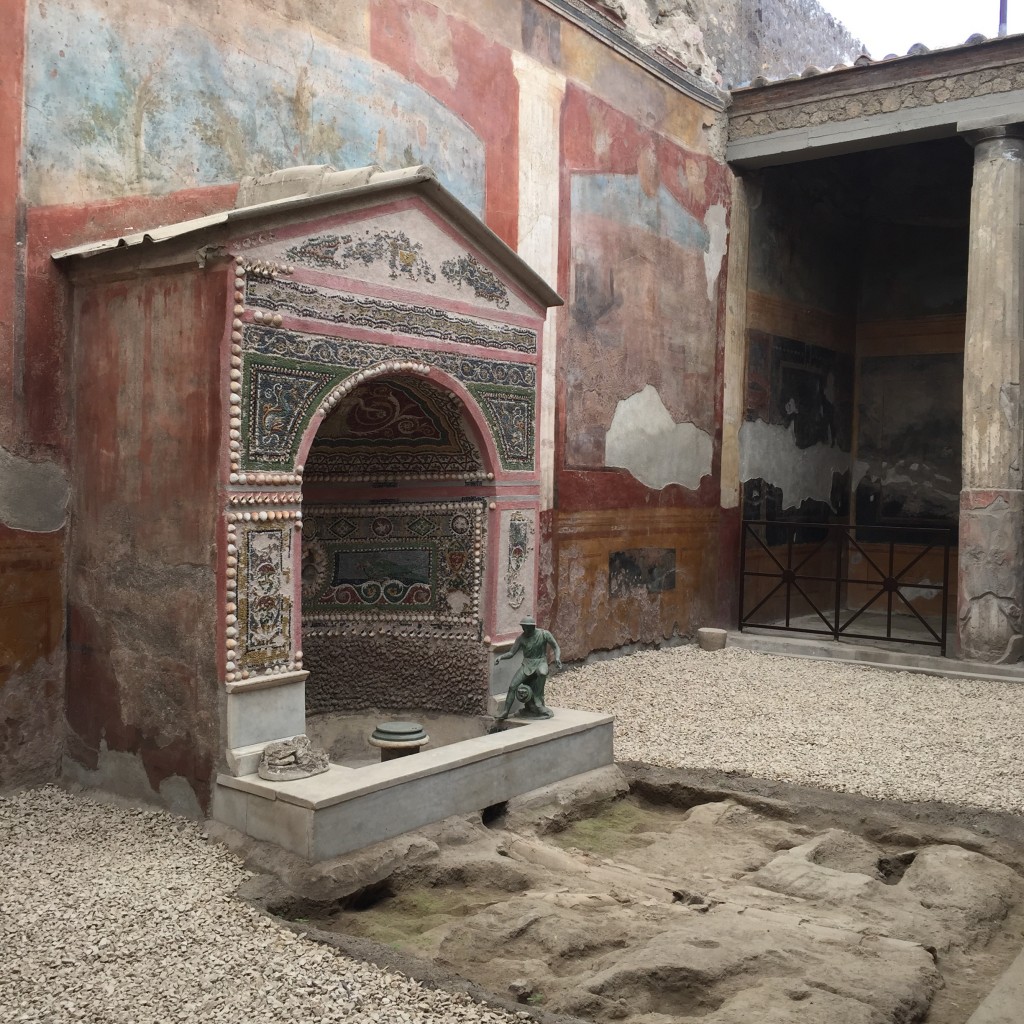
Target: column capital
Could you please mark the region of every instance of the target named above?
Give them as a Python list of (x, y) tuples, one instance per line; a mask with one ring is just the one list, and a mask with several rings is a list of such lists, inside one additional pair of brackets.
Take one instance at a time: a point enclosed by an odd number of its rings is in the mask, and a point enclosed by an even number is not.
[(989, 121), (958, 122), (957, 131), (969, 144), (975, 147), (982, 143), (1002, 139), (1024, 139), (1024, 121), (997, 122)]

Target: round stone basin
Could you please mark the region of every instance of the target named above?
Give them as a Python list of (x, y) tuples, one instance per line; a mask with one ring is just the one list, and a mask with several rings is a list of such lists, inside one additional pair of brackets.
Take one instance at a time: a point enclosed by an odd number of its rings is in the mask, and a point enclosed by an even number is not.
[(381, 723), (372, 732), (368, 741), (371, 745), (380, 749), (382, 761), (391, 760), (395, 758), (415, 754), (429, 742), (429, 737), (420, 723), (399, 721)]
[[(310, 715), (306, 721), (306, 731), (314, 745), (327, 750), (331, 762), (346, 767), (357, 768), (380, 763), (380, 749), (370, 742), (371, 733), (385, 722), (390, 728), (398, 724), (420, 727), (428, 736), (428, 741), (420, 749), (429, 750), (485, 735), (495, 720), (487, 715), (464, 715), (429, 712), (413, 708), (375, 708), (354, 712)], [(509, 721), (506, 725), (513, 727), (520, 723)]]

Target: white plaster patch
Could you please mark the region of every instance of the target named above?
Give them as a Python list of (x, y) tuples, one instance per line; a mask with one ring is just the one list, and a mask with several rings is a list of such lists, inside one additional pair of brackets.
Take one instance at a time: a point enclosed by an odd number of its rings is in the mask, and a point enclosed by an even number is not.
[(647, 0), (621, 0), (608, 6), (618, 9), (626, 22), (626, 31), (634, 36), (641, 47), (653, 46), (666, 50), (686, 67), (700, 69), (699, 74), (712, 81), (721, 81), (715, 62), (704, 48), (703, 33), (699, 24), (691, 13), (692, 9), (679, 4), (673, 8), (663, 4), (654, 6)]
[(14, 456), (0, 446), (0, 523), (17, 530), (44, 533), (57, 531), (63, 527), (70, 494), (70, 487), (61, 468), (53, 462), (34, 462)]
[(792, 425), (787, 427), (765, 423), (759, 420), (744, 422), (740, 429), (740, 475), (743, 482), (755, 479), (763, 479), (782, 490), (785, 508), (795, 508), (808, 499), (830, 503), (833, 477), (837, 473), (842, 474), (851, 468), (851, 456), (837, 447), (820, 444), (804, 449), (797, 449)]
[(999, 398), (1000, 408), (1011, 431), (1016, 430), (1018, 412), (1020, 400), (1020, 384), (1016, 382), (1006, 382), (1000, 386)]
[(698, 489), (702, 477), (711, 475), (712, 467), (713, 443), (710, 435), (690, 422), (675, 423), (654, 386), (647, 385), (643, 390), (619, 402), (605, 440), (605, 464), (610, 467), (627, 469), (633, 476), (648, 487), (659, 489), (675, 483), (692, 490)]
[[(558, 162), (534, 159), (532, 154), (558, 151), (561, 144), (561, 110), (567, 80), (524, 54), (513, 53), (513, 65), (519, 85), (519, 254), (536, 272), (553, 285), (558, 278), (558, 233), (561, 177)], [(544, 327), (541, 348), (539, 411), (539, 468), (542, 508), (552, 508), (554, 503), (555, 404), (557, 353), (556, 309), (551, 309)]]
[(709, 301), (713, 300), (715, 288), (727, 250), (728, 230), (726, 224), (726, 208), (719, 203), (708, 207), (704, 222), (709, 234), (708, 249), (704, 255), (704, 260), (707, 282), (707, 293)]
[[(924, 601), (939, 597), (942, 595), (942, 585), (941, 581), (936, 582), (924, 577), (915, 587), (911, 601), (912, 604), (919, 601)], [(934, 586), (924, 589), (924, 585), (932, 584)]]
[(173, 813), (202, 822), (205, 816), (194, 792), (186, 779), (179, 776), (170, 776), (162, 781), (156, 793), (152, 787), (142, 759), (135, 753), (110, 750), (104, 737), (100, 743), (96, 769), (91, 770), (67, 756), (62, 759), (62, 779), (85, 788), (107, 791), (128, 799), (140, 801), (146, 804), (159, 803)]

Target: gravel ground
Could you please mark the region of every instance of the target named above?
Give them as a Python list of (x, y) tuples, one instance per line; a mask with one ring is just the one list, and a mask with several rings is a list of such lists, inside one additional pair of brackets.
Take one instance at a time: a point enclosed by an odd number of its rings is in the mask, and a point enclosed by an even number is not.
[[(87, 1022), (98, 1024), (189, 1022), (361, 1021), (388, 1024), (441, 1021), (510, 1024), (517, 1018), (350, 959), (283, 929), (231, 895), (248, 874), (226, 850), (207, 842), (199, 825), (160, 812), (127, 808), (45, 787), (0, 798), (0, 827), (4, 855), (0, 875), (0, 1021)], [(607, 660), (555, 675), (547, 689), (552, 705), (616, 713), (616, 756), (660, 765), (707, 768), (902, 800), (933, 800), (1024, 813), (1024, 684), (955, 680), (759, 654), (735, 648), (713, 653), (686, 646)]]
[(200, 825), (159, 812), (112, 806), (48, 787), (0, 798), (3, 863), (0, 869), (0, 1022), (136, 1024), (179, 1022), (379, 1022), (383, 1024), (448, 1021), (505, 1024), (517, 1018), (473, 1003), (465, 996), (423, 988), (406, 978), (338, 955), (335, 951), (299, 937), (231, 896), (248, 874), (226, 850), (206, 841)]
[(735, 648), (706, 653), (694, 645), (635, 654), (570, 669), (551, 678), (546, 697), (553, 706), (615, 713), (615, 757), (670, 767), (714, 769), (884, 798), (915, 801), (936, 800), (1024, 814), (1024, 684), (950, 679), (795, 658), (777, 657)]

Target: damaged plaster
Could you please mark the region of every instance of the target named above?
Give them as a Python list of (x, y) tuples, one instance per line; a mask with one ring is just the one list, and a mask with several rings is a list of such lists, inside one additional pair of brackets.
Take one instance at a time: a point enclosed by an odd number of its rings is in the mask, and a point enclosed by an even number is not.
[(712, 469), (713, 442), (709, 434), (689, 422), (676, 423), (653, 386), (647, 385), (643, 390), (619, 402), (605, 440), (605, 464), (610, 467), (624, 468), (648, 487), (660, 489), (674, 483), (692, 490), (699, 488), (702, 477), (711, 475)]
[(767, 480), (782, 491), (786, 508), (796, 508), (805, 500), (816, 500), (831, 505), (833, 476), (850, 470), (850, 455), (837, 447), (823, 444), (816, 444), (804, 449), (797, 448), (793, 424), (786, 426), (758, 421), (746, 421), (740, 427), (740, 475), (743, 482), (759, 479)]
[(727, 250), (728, 229), (726, 224), (727, 214), (725, 207), (720, 204), (714, 204), (708, 208), (704, 222), (708, 232), (708, 246), (704, 256), (704, 262), (707, 281), (707, 293), (709, 301), (713, 301), (715, 288)]
[(715, 62), (704, 47), (703, 32), (694, 15), (693, 5), (687, 10), (683, 0), (662, 0), (654, 10), (648, 0), (606, 0), (604, 6), (619, 17), (640, 45), (665, 49), (684, 65), (715, 82), (719, 77)]
[(179, 776), (170, 776), (160, 781), (158, 791), (154, 789), (140, 756), (129, 752), (110, 750), (104, 738), (101, 742), (96, 770), (90, 770), (66, 755), (63, 760), (63, 782), (87, 789), (101, 789), (146, 804), (156, 803), (175, 814), (201, 821), (205, 816), (188, 781)]
[(69, 485), (60, 467), (51, 462), (32, 462), (13, 455), (0, 446), (0, 523), (12, 529), (41, 533), (55, 532), (63, 527), (70, 494)]

